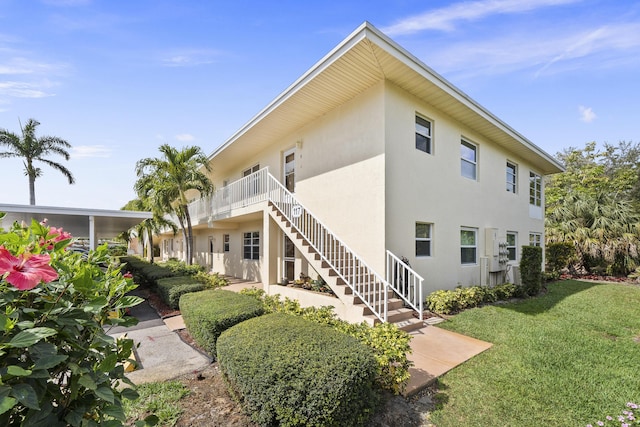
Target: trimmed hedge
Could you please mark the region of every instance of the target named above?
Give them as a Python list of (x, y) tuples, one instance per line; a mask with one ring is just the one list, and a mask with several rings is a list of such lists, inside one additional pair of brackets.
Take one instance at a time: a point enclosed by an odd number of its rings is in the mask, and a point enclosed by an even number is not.
[(178, 309), (180, 297), (184, 294), (194, 292), (204, 291), (208, 286), (189, 276), (176, 276), (157, 280), (157, 291), (165, 303), (174, 309)]
[(218, 340), (217, 353), (219, 365), (232, 391), (240, 400), (254, 421), (262, 426), (353, 426), (362, 425), (373, 411), (379, 400), (374, 384), (376, 363), (371, 350), (353, 338), (330, 328), (296, 316), (280, 313), (275, 313), (248, 320), (225, 331)]
[(427, 296), (425, 303), (426, 308), (432, 312), (444, 314), (450, 314), (485, 304), (508, 299), (519, 295), (520, 291), (516, 285), (507, 283), (491, 287), (481, 286), (461, 287), (451, 290), (441, 290), (435, 291)]
[(122, 257), (121, 262), (126, 263), (126, 268), (134, 277), (134, 282), (140, 285), (145, 285), (156, 288), (157, 284), (157, 280), (168, 277), (176, 276), (173, 272), (167, 268), (160, 266), (156, 264), (152, 264), (146, 261), (136, 257)]
[(520, 270), (522, 285), (526, 293), (530, 296), (534, 296), (539, 294), (542, 286), (542, 262), (543, 258), (542, 251), (542, 247), (534, 246), (522, 246), (522, 258), (520, 262)]
[(245, 320), (262, 315), (264, 311), (263, 305), (253, 297), (236, 293), (228, 290), (217, 289), (185, 294), (179, 299), (179, 307), (186, 326), (194, 340), (206, 351), (212, 356), (216, 356), (216, 342), (221, 333), (227, 329)]

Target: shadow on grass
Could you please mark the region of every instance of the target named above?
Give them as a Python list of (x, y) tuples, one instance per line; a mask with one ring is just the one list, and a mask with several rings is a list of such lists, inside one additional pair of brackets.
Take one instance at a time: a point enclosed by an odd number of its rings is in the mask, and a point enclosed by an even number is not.
[(546, 291), (543, 290), (539, 296), (512, 303), (506, 304), (502, 307), (521, 313), (531, 315), (537, 315), (548, 311), (561, 302), (566, 298), (596, 286), (606, 286), (605, 284), (589, 282), (584, 282), (573, 280), (567, 280), (550, 283), (546, 285)]

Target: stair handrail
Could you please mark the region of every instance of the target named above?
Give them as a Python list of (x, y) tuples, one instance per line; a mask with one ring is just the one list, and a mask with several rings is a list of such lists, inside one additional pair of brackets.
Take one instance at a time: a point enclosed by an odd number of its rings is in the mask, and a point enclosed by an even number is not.
[(416, 271), (411, 268), (405, 260), (397, 256), (390, 251), (386, 249), (386, 279), (393, 291), (408, 305), (418, 312), (420, 320), (424, 320), (423, 306), (424, 304), (423, 293), (423, 289), (422, 285), (424, 281), (423, 277), (419, 275)]
[[(387, 322), (388, 290), (390, 285), (387, 280), (373, 269), (334, 233), (308, 210), (285, 186), (269, 173), (267, 173), (269, 180), (269, 194), (268, 198), (273, 204), (292, 225), (296, 231), (298, 231), (320, 256), (352, 290), (354, 294), (370, 309), (375, 316), (383, 322)], [(361, 277), (362, 282), (354, 282), (347, 277), (348, 269), (352, 270), (354, 280)], [(337, 260), (345, 264), (349, 264), (346, 270), (335, 264)], [(337, 254), (338, 259), (325, 253), (327, 249), (333, 249), (333, 254)], [(377, 292), (382, 292), (382, 298)], [(378, 287), (383, 289), (376, 289), (376, 282)], [(306, 218), (311, 219), (311, 224)], [(277, 198), (273, 193), (277, 192)], [(300, 218), (306, 219), (301, 222)]]

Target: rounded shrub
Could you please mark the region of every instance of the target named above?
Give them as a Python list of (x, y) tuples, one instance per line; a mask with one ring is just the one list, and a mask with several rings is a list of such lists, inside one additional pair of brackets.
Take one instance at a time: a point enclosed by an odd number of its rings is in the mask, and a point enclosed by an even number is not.
[(227, 329), (243, 321), (264, 314), (263, 305), (253, 297), (236, 293), (228, 290), (217, 289), (183, 294), (179, 301), (179, 307), (186, 326), (194, 340), (206, 351), (212, 356), (216, 356), (216, 342), (221, 333)]
[(196, 292), (205, 290), (208, 287), (191, 276), (177, 276), (160, 279), (157, 282), (157, 291), (165, 303), (173, 309), (178, 309), (180, 297), (184, 294), (192, 292)]
[(331, 328), (296, 316), (280, 313), (273, 313), (243, 322), (224, 332), (218, 340), (217, 355), (220, 368), (234, 393), (255, 422), (262, 426), (355, 426), (364, 424), (379, 400), (375, 388), (376, 362), (370, 349), (353, 338)]

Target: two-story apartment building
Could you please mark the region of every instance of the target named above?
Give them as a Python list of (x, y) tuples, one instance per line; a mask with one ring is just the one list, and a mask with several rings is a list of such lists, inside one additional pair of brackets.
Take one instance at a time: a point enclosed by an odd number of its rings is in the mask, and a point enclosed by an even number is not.
[[(543, 244), (544, 176), (563, 171), (556, 160), (470, 98), (370, 24), (364, 23), (210, 155), (215, 193), (213, 198), (192, 203), (197, 261), (224, 274), (262, 282), (269, 293), (283, 293), (277, 283), (304, 275), (323, 277), (340, 298), (340, 316), (358, 321), (363, 311), (354, 314), (353, 304), (362, 303), (381, 320), (390, 320), (404, 303), (420, 311), (420, 301), (433, 290), (517, 280), (515, 273), (522, 245)], [(164, 235), (161, 244), (163, 257), (182, 256), (181, 237)], [(406, 256), (412, 269), (398, 260)]]

